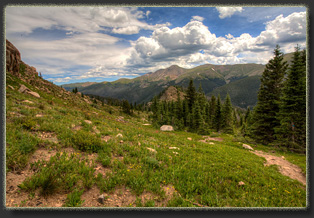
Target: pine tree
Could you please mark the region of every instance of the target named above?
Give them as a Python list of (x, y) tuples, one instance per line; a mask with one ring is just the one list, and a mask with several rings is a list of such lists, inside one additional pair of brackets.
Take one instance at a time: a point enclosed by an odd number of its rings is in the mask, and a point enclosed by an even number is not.
[(203, 128), (203, 122), (201, 113), (201, 109), (198, 101), (195, 101), (195, 103), (193, 109), (194, 114), (193, 115), (193, 129), (196, 131)]
[(268, 62), (264, 71), (261, 79), (261, 83), (258, 94), (258, 100), (257, 104), (254, 109), (253, 117), (254, 121), (254, 125), (252, 127), (252, 137), (258, 142), (266, 143), (270, 143), (274, 141), (275, 137), (275, 131), (274, 129), (280, 125), (279, 121), (276, 117), (279, 111), (279, 106), (283, 83), (283, 79), (286, 73), (287, 67), (287, 63), (283, 61), (283, 54), (280, 50), (280, 47), (277, 45), (274, 51), (274, 58)]
[(122, 109), (124, 113), (131, 115), (131, 106), (127, 100), (123, 100), (122, 103)]
[(210, 111), (209, 112), (210, 120), (209, 125), (211, 128), (215, 128), (214, 122), (215, 118), (216, 103), (216, 99), (215, 96), (211, 96), (210, 104), (209, 109)]
[(214, 126), (217, 132), (221, 129), (222, 121), (222, 107), (221, 102), (220, 95), (218, 95), (217, 102), (215, 108)]
[(222, 128), (224, 128), (226, 132), (232, 132), (233, 130), (233, 117), (232, 115), (233, 111), (231, 101), (229, 94), (227, 94), (222, 110)]
[(278, 118), (280, 121), (280, 126), (276, 130), (276, 135), (278, 139), (278, 142), (284, 146), (297, 150), (305, 151), (306, 145), (306, 64), (305, 51), (301, 52), (299, 46), (297, 46), (293, 55), (292, 63), (290, 67), (288, 72), (287, 79), (284, 84), (283, 93), (281, 100), (280, 111), (279, 109)]
[(189, 111), (192, 111), (193, 106), (195, 101), (196, 101), (197, 95), (194, 85), (193, 81), (194, 80), (190, 79), (189, 85), (186, 92), (186, 97), (184, 98), (186, 98), (188, 103)]

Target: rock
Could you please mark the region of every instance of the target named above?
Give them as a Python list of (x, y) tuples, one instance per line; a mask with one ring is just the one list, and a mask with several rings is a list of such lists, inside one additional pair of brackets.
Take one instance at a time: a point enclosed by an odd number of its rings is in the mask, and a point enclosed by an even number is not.
[(148, 126), (152, 124), (143, 124), (144, 126)]
[(100, 132), (95, 125), (93, 128), (93, 131), (97, 134), (101, 133)]
[(191, 141), (193, 139), (189, 137), (187, 139)]
[(120, 133), (116, 135), (116, 137), (120, 137), (123, 138), (123, 135)]
[(246, 149), (253, 150), (254, 150), (252, 147), (246, 144), (241, 145)]
[(40, 98), (40, 95), (38, 93), (31, 91), (27, 92), (27, 93), (37, 98)]
[(173, 127), (170, 125), (164, 125), (160, 127), (160, 130), (163, 131), (174, 131)]
[(45, 115), (41, 114), (38, 114), (34, 117), (43, 117)]
[(30, 91), (30, 89), (28, 89), (25, 85), (21, 85), (18, 91), (21, 93), (22, 93)]
[(33, 104), (33, 102), (28, 100), (25, 100), (21, 103), (26, 103)]
[(157, 153), (158, 152), (154, 149), (147, 147), (148, 150), (153, 153)]
[(240, 186), (242, 186), (246, 184), (242, 181), (241, 181), (237, 184)]
[(172, 149), (170, 150), (175, 149), (181, 150), (179, 148), (175, 147), (169, 147), (169, 149)]
[(123, 142), (123, 140), (120, 140), (121, 145)]
[(215, 144), (212, 142), (207, 143), (213, 145)]
[(19, 51), (10, 41), (6, 40), (6, 70), (14, 75), (18, 75), (19, 73), (20, 64), (21, 60), (21, 56)]
[(98, 202), (102, 204), (104, 204), (105, 198), (104, 194), (100, 195), (98, 198)]
[(88, 120), (84, 120), (84, 122), (88, 124), (92, 124), (92, 121)]

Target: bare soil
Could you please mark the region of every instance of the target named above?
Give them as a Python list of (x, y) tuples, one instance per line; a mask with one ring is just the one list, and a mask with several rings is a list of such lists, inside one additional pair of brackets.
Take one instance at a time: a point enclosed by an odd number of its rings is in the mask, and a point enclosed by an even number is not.
[(293, 179), (295, 179), (299, 181), (304, 185), (306, 185), (306, 175), (303, 174), (301, 168), (295, 165), (284, 159), (284, 157), (280, 157), (272, 155), (269, 154), (262, 151), (259, 151), (255, 150), (251, 152), (261, 157), (263, 157), (266, 159), (266, 163), (264, 163), (264, 166), (274, 165), (278, 165), (280, 173)]

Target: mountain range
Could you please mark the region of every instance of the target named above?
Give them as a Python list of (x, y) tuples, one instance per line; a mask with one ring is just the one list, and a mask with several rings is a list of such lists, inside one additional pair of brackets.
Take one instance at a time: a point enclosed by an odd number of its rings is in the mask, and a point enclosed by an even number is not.
[[(196, 90), (201, 85), (205, 94), (209, 99), (212, 95), (219, 96), (224, 99), (228, 92), (229, 94), (233, 105), (244, 108), (253, 107), (257, 101), (257, 94), (260, 84), (260, 78), (266, 65), (249, 63), (250, 64), (220, 65), (207, 64), (188, 69), (173, 65), (168, 68), (155, 71), (133, 79), (122, 78), (113, 82), (104, 82), (96, 83), (92, 82), (80, 83), (75, 83), (62, 85), (62, 87), (69, 91), (70, 91), (77, 86), (79, 92), (106, 97), (110, 97), (120, 99), (125, 99), (133, 103), (141, 103), (148, 102), (155, 96), (170, 86), (181, 86), (185, 88), (188, 86), (190, 79), (193, 79)], [(285, 59), (289, 62), (292, 56), (291, 53), (285, 55)]]

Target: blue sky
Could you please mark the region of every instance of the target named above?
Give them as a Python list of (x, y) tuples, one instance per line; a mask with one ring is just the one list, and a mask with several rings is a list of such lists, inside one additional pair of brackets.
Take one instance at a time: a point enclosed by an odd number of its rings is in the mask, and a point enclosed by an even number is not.
[(28, 7), (16, 6), (8, 6), (5, 12), (6, 30), (6, 38), (10, 41), (20, 50), (23, 61), (37, 69), (42, 74), (44, 78), (58, 84), (92, 81), (112, 81), (122, 78), (132, 78), (167, 67), (175, 64), (185, 68), (190, 68), (204, 64), (224, 64), (257, 63), (266, 64), (271, 57), (276, 44), (279, 44), (284, 53), (293, 52), (296, 45), (306, 47), (306, 24), (307, 16), (305, 7), (112, 7), (87, 7), (78, 6), (56, 7), (32, 6)]

